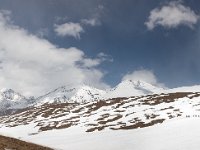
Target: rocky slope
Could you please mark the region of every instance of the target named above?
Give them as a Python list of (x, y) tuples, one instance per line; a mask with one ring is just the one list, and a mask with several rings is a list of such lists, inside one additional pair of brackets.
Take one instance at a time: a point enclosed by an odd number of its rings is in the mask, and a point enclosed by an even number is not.
[(0, 150), (53, 150), (53, 149), (45, 147), (30, 143), (26, 142), (16, 139), (10, 137), (0, 136)]

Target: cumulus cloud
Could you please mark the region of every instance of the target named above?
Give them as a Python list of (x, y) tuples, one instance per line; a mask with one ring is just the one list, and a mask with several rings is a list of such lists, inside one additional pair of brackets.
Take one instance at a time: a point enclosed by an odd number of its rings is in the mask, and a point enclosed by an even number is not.
[(103, 62), (99, 57), (92, 59), (87, 57), (82, 50), (78, 49), (74, 47), (68, 48), (61, 48), (51, 43), (47, 40), (31, 34), (24, 29), (10, 23), (8, 13), (4, 13), (0, 12), (0, 88), (11, 88), (20, 92), (27, 96), (32, 95), (38, 95), (43, 94), (48, 91), (63, 85), (70, 85), (75, 86), (83, 83), (92, 85), (98, 88), (106, 88), (109, 86), (102, 81), (103, 76), (104, 78), (104, 73), (96, 67)]
[(84, 32), (84, 31), (81, 25), (78, 23), (68, 22), (70, 23), (66, 23), (59, 25), (55, 25), (54, 31), (55, 31), (57, 35), (62, 37), (67, 36), (71, 36), (75, 38), (80, 39), (80, 33), (83, 32)]
[(85, 59), (81, 61), (82, 65), (82, 66), (89, 67), (93, 67), (97, 66), (106, 61), (109, 62), (113, 62), (113, 58), (110, 56), (102, 52), (96, 55), (98, 56), (94, 59), (86, 58)]
[(191, 28), (198, 22), (199, 17), (192, 9), (188, 7), (183, 5), (181, 1), (174, 1), (170, 2), (166, 5), (159, 8), (156, 8), (151, 11), (147, 22), (145, 22), (145, 24), (149, 30), (151, 30), (155, 28), (157, 26), (162, 26), (166, 28), (175, 28), (181, 25), (183, 25), (187, 26)]
[(153, 85), (155, 85), (159, 86), (164, 87), (164, 84), (158, 82), (157, 78), (153, 72), (154, 71), (142, 69), (140, 70), (136, 70), (123, 76), (122, 80), (131, 80), (136, 81), (141, 80), (139, 81), (144, 81)]

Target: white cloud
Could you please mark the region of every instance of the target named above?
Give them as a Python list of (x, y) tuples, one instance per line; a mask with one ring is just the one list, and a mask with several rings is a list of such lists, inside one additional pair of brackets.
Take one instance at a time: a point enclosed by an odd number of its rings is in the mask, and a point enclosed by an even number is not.
[(60, 48), (51, 43), (45, 39), (36, 36), (31, 34), (27, 31), (19, 27), (8, 22), (9, 18), (7, 14), (0, 13), (0, 88), (11, 88), (20, 92), (26, 95), (38, 95), (43, 94), (48, 91), (63, 85), (76, 85), (86, 83), (94, 86), (100, 88), (105, 88), (109, 86), (102, 81), (104, 73), (96, 68), (101, 62), (98, 57), (94, 59), (89, 58), (85, 55), (83, 51), (74, 47), (68, 48)]
[(97, 56), (99, 60), (100, 58), (101, 62), (106, 61), (113, 62), (113, 60), (112, 56), (106, 54), (102, 52), (100, 52)]
[(164, 84), (158, 82), (158, 81), (154, 73), (150, 70), (140, 69), (142, 70), (136, 70), (123, 76), (122, 80), (131, 80), (136, 81), (141, 80), (139, 81), (144, 81), (153, 85), (161, 86), (164, 87)]
[(147, 22), (145, 22), (145, 24), (149, 30), (151, 30), (155, 28), (157, 26), (162, 26), (168, 28), (174, 28), (180, 25), (184, 25), (189, 27), (192, 28), (194, 24), (195, 24), (198, 22), (199, 16), (192, 10), (188, 7), (183, 5), (181, 1), (172, 1), (173, 2), (169, 2), (167, 5), (160, 7), (162, 8), (156, 8), (151, 11)]
[(92, 59), (84, 58), (86, 59), (82, 60), (82, 65), (86, 67), (93, 67), (99, 65), (103, 62), (108, 61), (109, 62), (113, 62), (113, 58), (110, 56), (102, 52), (98, 54), (97, 57), (98, 58)]
[(96, 9), (95, 7), (93, 14), (92, 12), (90, 17), (89, 15), (87, 18), (81, 20), (81, 23), (85, 25), (96, 26), (101, 25), (101, 19), (102, 15), (104, 12), (104, 6), (102, 5), (98, 5)]
[(55, 25), (55, 29), (54, 30), (58, 36), (63, 36), (61, 37), (67, 36), (71, 36), (75, 38), (80, 39), (80, 33), (83, 32), (84, 32), (84, 31), (81, 25), (78, 23), (68, 22), (70, 23), (66, 23), (59, 25)]
[(81, 22), (86, 25), (95, 26), (100, 25), (100, 21), (96, 18), (93, 18), (89, 19), (82, 19)]

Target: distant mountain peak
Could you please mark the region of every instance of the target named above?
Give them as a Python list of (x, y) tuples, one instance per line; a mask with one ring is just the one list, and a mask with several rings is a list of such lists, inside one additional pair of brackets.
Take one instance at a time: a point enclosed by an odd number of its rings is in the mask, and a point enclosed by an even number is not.
[(136, 96), (150, 94), (158, 92), (162, 92), (160, 91), (165, 90), (163, 88), (159, 87), (156, 86), (146, 82), (142, 80), (122, 80), (117, 86), (113, 88), (109, 91), (107, 93), (105, 97), (108, 98), (125, 97)]
[(154, 85), (143, 80), (123, 80), (117, 85), (124, 84), (132, 84), (136, 86), (145, 85)]
[(14, 110), (21, 109), (27, 107), (28, 107), (31, 102), (31, 101), (22, 95), (18, 93), (11, 89), (7, 89), (5, 88), (0, 90), (0, 113), (1, 115), (3, 111), (4, 112), (8, 111), (13, 112)]
[(3, 89), (2, 89), (0, 93), (1, 97), (0, 98), (3, 99), (7, 100), (18, 101), (22, 99), (25, 99), (25, 97), (11, 89), (7, 89), (5, 88)]
[(63, 86), (56, 89), (50, 92), (45, 95), (38, 98), (36, 104), (36, 105), (40, 105), (45, 103), (70, 102), (88, 102), (97, 100), (102, 99), (102, 97), (105, 93), (105, 91), (88, 86), (89, 85), (82, 84), (82, 85), (71, 87), (67, 86)]
[(3, 88), (3, 90), (2, 88), (0, 92), (3, 93), (15, 93), (15, 91), (11, 89), (5, 88)]

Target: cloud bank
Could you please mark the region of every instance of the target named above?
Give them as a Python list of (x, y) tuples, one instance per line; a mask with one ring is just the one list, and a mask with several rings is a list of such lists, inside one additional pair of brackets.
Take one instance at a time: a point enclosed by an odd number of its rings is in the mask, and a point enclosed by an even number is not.
[[(89, 58), (85, 55), (83, 51), (74, 47), (68, 48), (61, 48), (51, 43), (45, 39), (41, 38), (31, 34), (24, 29), (12, 24), (8, 12), (2, 12), (1, 10), (0, 15), (0, 88), (11, 88), (18, 91), (27, 96), (34, 95), (39, 95), (43, 94), (48, 91), (63, 85), (70, 85), (89, 84), (98, 88), (106, 88), (109, 86), (101, 81), (105, 74), (100, 70), (96, 67), (106, 60), (103, 54), (94, 59)], [(79, 37), (79, 32), (82, 31), (76, 23), (75, 31), (70, 32), (70, 29), (75, 29), (72, 27), (65, 27), (70, 24), (66, 24), (63, 26), (65, 29), (61, 35), (71, 35), (75, 37)], [(58, 34), (61, 30), (61, 27), (58, 31)], [(74, 24), (69, 25), (74, 27)]]
[(162, 26), (166, 28), (175, 28), (181, 25), (183, 25), (193, 28), (193, 24), (194, 26), (198, 21), (199, 17), (192, 9), (188, 7), (183, 5), (181, 1), (171, 1), (173, 2), (169, 2), (167, 5), (160, 7), (162, 8), (156, 8), (151, 11), (147, 22), (145, 22), (145, 24), (149, 30), (153, 30), (154, 28), (158, 26)]

